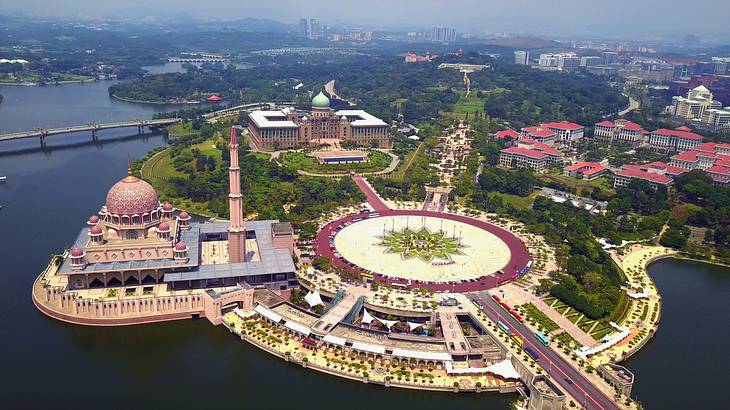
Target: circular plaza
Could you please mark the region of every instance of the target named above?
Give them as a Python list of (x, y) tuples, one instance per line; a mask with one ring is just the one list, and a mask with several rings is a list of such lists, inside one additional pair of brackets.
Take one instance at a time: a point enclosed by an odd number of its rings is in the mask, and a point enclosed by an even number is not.
[(384, 210), (379, 212), (352, 215), (330, 223), (320, 231), (315, 246), (318, 255), (328, 256), (334, 264), (354, 268), (367, 275), (372, 275), (374, 281), (389, 284), (398, 284), (429, 289), (436, 291), (453, 291), (462, 292), (487, 289), (518, 276), (524, 269), (530, 259), (523, 242), (509, 231), (484, 221), (464, 216), (426, 211)]

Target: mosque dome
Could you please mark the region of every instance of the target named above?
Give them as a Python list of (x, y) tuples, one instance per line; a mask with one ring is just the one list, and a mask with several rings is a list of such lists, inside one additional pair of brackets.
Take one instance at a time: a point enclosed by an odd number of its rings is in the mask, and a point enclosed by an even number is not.
[(188, 249), (187, 245), (185, 243), (181, 241), (182, 242), (178, 242), (175, 246), (175, 250), (181, 252), (187, 251)]
[(178, 215), (178, 218), (181, 220), (186, 220), (190, 219), (190, 217), (188, 213), (184, 211)]
[(121, 215), (132, 215), (136, 214), (140, 215), (154, 211), (159, 207), (159, 201), (158, 196), (154, 188), (148, 183), (136, 177), (129, 175), (115, 184), (108, 192), (106, 199), (106, 208), (109, 213)]
[(157, 231), (160, 232), (169, 232), (170, 230), (170, 226), (167, 222), (163, 222), (157, 227)]
[(100, 226), (96, 225), (90, 228), (90, 234), (93, 235), (98, 235), (102, 234), (102, 229)]
[(165, 203), (162, 208), (165, 211), (173, 211), (174, 207), (169, 203)]
[(312, 99), (312, 108), (329, 108), (330, 106), (330, 100), (324, 93), (320, 91), (320, 93)]
[(75, 247), (73, 248), (72, 248), (70, 252), (70, 256), (75, 257), (80, 257), (84, 255), (84, 251), (81, 248)]
[(88, 223), (93, 224), (95, 224), (99, 222), (100, 218), (96, 215), (91, 215), (88, 220)]

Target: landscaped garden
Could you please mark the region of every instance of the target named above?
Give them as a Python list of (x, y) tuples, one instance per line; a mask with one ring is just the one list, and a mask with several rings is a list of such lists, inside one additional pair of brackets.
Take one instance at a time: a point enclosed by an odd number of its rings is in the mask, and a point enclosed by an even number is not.
[(315, 158), (302, 151), (293, 151), (282, 153), (277, 160), (284, 167), (293, 171), (302, 171), (321, 174), (336, 173), (356, 172), (360, 173), (365, 172), (375, 172), (385, 170), (393, 159), (388, 154), (375, 150), (368, 150), (368, 160), (364, 162), (356, 163), (327, 164), (321, 163)]

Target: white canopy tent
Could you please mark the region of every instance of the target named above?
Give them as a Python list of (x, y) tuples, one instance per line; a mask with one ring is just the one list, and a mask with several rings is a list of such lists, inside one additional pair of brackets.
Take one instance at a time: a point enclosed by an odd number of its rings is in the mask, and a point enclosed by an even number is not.
[(355, 350), (371, 353), (380, 354), (385, 354), (385, 346), (376, 345), (360, 342), (353, 342), (352, 348)]
[(324, 336), (322, 340), (325, 342), (333, 344), (344, 347), (346, 344), (346, 339), (328, 334)]
[(363, 317), (361, 322), (366, 324), (370, 324), (373, 320), (377, 319), (376, 318), (369, 314), (369, 312), (365, 309), (363, 309)]
[(399, 321), (389, 320), (380, 319), (374, 318), (384, 324), (389, 330), (390, 330), (392, 326), (398, 322)]
[(311, 292), (311, 290), (304, 298), (307, 303), (308, 303), (310, 307), (313, 307), (319, 305), (324, 305), (324, 304), (318, 291)]
[(397, 348), (393, 348), (393, 356), (398, 357), (407, 358), (411, 358), (419, 360), (447, 361), (451, 362), (452, 358), (448, 352), (438, 352), (420, 351)]
[(423, 323), (406, 322), (409, 328), (410, 331), (412, 331), (419, 327), (423, 327), (427, 326)]
[(445, 364), (445, 368), (448, 374), (457, 374), (455, 375), (464, 374), (479, 374), (490, 373), (506, 379), (520, 379), (520, 375), (514, 368), (510, 359), (505, 359), (505, 360), (484, 368), (475, 368), (471, 367), (465, 368), (454, 368), (452, 361), (447, 361)]
[(247, 319), (257, 314), (253, 311), (244, 311), (240, 308), (236, 308), (232, 311), (241, 318), (243, 319)]
[(310, 328), (309, 327), (299, 323), (291, 320), (287, 320), (284, 325), (287, 328), (291, 330), (301, 334), (305, 336), (309, 336), (311, 332)]
[(265, 317), (275, 323), (280, 323), (282, 319), (282, 316), (274, 312), (260, 304), (259, 303), (254, 310), (261, 315)]

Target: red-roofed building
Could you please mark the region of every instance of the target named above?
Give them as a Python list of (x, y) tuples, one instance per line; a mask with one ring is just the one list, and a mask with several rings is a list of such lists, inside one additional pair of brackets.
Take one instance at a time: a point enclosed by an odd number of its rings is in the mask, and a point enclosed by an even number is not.
[(620, 119), (615, 121), (602, 121), (594, 125), (594, 139), (600, 141), (612, 144), (614, 143), (627, 144), (634, 146), (640, 145), (643, 141), (644, 131), (640, 125), (624, 119)]
[(717, 185), (728, 185), (730, 165), (730, 144), (704, 143), (695, 147), (695, 149), (677, 154), (671, 157), (670, 165), (688, 170), (699, 169), (705, 170)]
[(561, 153), (557, 150), (541, 142), (533, 140), (529, 138), (523, 137), (517, 141), (516, 145), (502, 150), (501, 149), (499, 161), (501, 166), (515, 168), (528, 168), (537, 173), (544, 171), (550, 163), (560, 163), (562, 159)]
[(503, 130), (496, 133), (495, 137), (499, 139), (511, 138), (513, 140), (517, 140), (520, 134), (517, 132), (511, 129), (506, 129), (508, 130)]
[(558, 142), (562, 144), (571, 144), (583, 138), (584, 134), (584, 128), (582, 125), (565, 121), (559, 122), (550, 122), (541, 124), (541, 128), (546, 128), (556, 134), (558, 139)]
[(547, 144), (554, 144), (558, 138), (556, 134), (551, 130), (547, 128), (541, 127), (532, 126), (530, 127), (526, 127), (521, 129), (520, 135), (523, 137), (527, 137), (539, 142)]
[(659, 129), (654, 131), (650, 134), (648, 142), (652, 149), (659, 150), (681, 152), (691, 150), (702, 143), (703, 139), (701, 135), (692, 132), (680, 130)]
[(604, 175), (608, 172), (608, 169), (604, 166), (598, 163), (592, 162), (580, 162), (573, 165), (567, 166), (564, 170), (567, 175), (574, 177), (588, 180), (592, 180), (600, 177)]
[(222, 100), (222, 98), (216, 95), (211, 95), (213, 96), (209, 96), (207, 99), (208, 102), (218, 102)]
[(707, 174), (711, 177), (716, 185), (725, 186), (730, 186), (730, 166), (715, 165), (706, 170)]
[(674, 177), (688, 171), (662, 162), (654, 162), (641, 165), (636, 165), (628, 164), (623, 166), (615, 173), (614, 182), (614, 188), (627, 186), (634, 179), (638, 179), (648, 181), (655, 190), (660, 186), (668, 187), (672, 185)]

